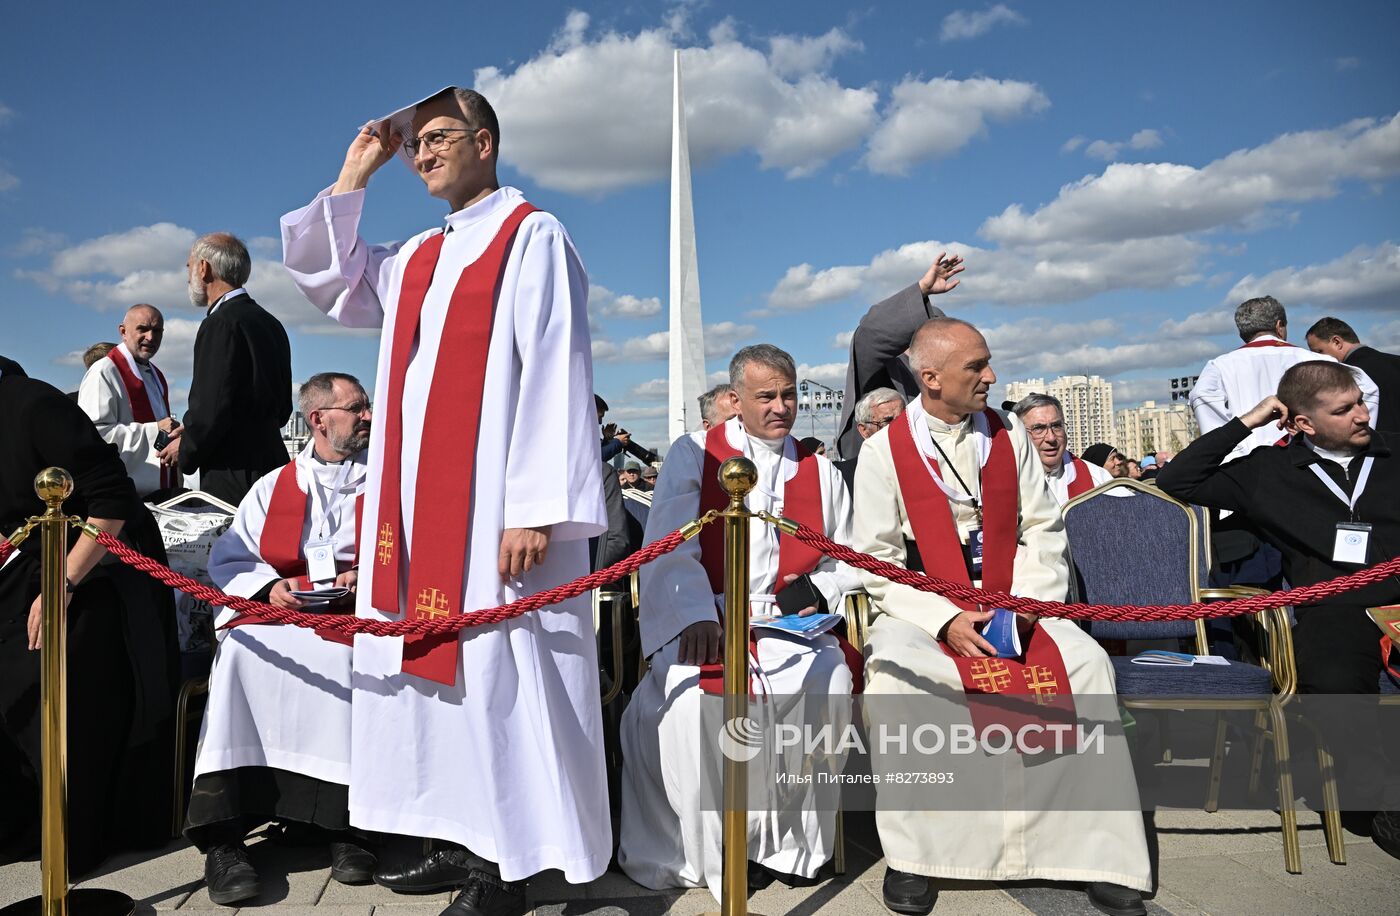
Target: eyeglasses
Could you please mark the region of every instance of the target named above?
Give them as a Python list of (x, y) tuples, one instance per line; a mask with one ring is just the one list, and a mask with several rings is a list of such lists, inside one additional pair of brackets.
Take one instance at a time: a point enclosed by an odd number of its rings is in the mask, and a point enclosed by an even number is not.
[(884, 418), (875, 418), (868, 422), (857, 424), (873, 428), (876, 430), (882, 429), (898, 418), (899, 414), (895, 414)]
[(1048, 424), (1039, 424), (1031, 425), (1026, 427), (1028, 434), (1033, 438), (1042, 438), (1052, 431), (1057, 435), (1065, 432), (1065, 424), (1061, 421)]
[(443, 152), (459, 139), (449, 136), (456, 133), (471, 134), (476, 133), (476, 128), (455, 129), (451, 128), (440, 128), (429, 131), (418, 137), (405, 137), (402, 148), (411, 156), (416, 157), (420, 146), (426, 146), (430, 153), (436, 155)]
[(360, 415), (372, 410), (372, 402), (364, 401), (345, 406), (338, 406), (334, 405), (318, 408), (316, 409), (322, 411), (329, 410), (339, 410), (349, 412), (353, 414)]

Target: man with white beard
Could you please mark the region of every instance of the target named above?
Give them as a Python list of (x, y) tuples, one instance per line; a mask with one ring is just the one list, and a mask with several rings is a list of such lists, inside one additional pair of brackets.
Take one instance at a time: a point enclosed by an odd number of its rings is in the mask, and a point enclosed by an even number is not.
[[(196, 763), (185, 834), (206, 856), (206, 881), (212, 901), (226, 906), (259, 894), (259, 882), (242, 845), (245, 831), (270, 820), (306, 824), (332, 832), (331, 875), (344, 884), (368, 883), (375, 861), (348, 832), (347, 786), (349, 781), (351, 648), (349, 641), (294, 626), (253, 624), (220, 631)], [(358, 578), (358, 523), (366, 477), (366, 448), (370, 438), (371, 410), (366, 392), (352, 375), (322, 372), (300, 386), (299, 405), (313, 438), (295, 459), (257, 481), (211, 552), (208, 569), (212, 583), (229, 594), (261, 600), (282, 608), (328, 611), (352, 609)], [(309, 602), (296, 596), (311, 589), (348, 592), (330, 603)], [(224, 608), (216, 617), (216, 626), (235, 620), (236, 612)]]
[[(718, 899), (722, 872), (721, 817), (718, 802), (720, 759), (713, 732), (702, 734), (702, 713), (720, 691), (724, 549), (722, 525), (713, 522), (700, 536), (641, 569), (641, 649), (651, 665), (624, 713), (621, 736), (624, 762), (619, 866), (635, 881), (653, 889), (707, 886)], [(677, 438), (662, 468), (647, 525), (648, 543), (729, 500), (715, 477), (726, 458), (743, 454), (758, 466), (758, 484), (745, 500), (748, 509), (791, 517), (841, 543), (849, 543), (850, 501), (844, 482), (826, 457), (807, 454), (790, 434), (796, 414), (796, 370), (791, 356), (776, 347), (763, 344), (740, 349), (729, 365), (737, 416), (710, 429)], [(829, 633), (811, 639), (763, 631), (751, 646), (752, 717), (772, 726), (825, 727), (840, 735), (850, 720), (849, 700), (854, 680), (848, 646)], [(750, 786), (767, 785), (766, 805), (749, 811), (750, 880), (810, 884), (833, 853), (839, 788), (818, 779), (798, 787), (751, 775)], [(858, 587), (853, 573), (756, 518), (750, 521), (750, 590), (753, 613), (774, 613), (788, 588), (817, 602), (794, 612), (839, 611), (843, 594)], [(841, 772), (845, 753), (807, 757), (797, 748), (776, 755), (770, 776)]]
[(161, 346), (165, 322), (159, 310), (148, 304), (131, 305), (118, 328), (121, 342), (88, 368), (78, 390), (78, 404), (93, 421), (103, 438), (117, 447), (127, 471), (143, 500), (159, 499), (179, 481), (178, 469), (162, 462), (158, 454), (170, 438), (178, 438), (182, 429), (169, 410), (169, 389), (164, 374), (151, 362)]

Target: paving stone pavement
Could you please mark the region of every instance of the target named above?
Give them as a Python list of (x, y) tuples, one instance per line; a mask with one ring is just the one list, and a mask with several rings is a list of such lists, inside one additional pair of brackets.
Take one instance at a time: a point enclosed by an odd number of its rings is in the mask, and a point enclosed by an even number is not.
[[(1365, 838), (1348, 834), (1346, 866), (1329, 863), (1318, 818), (1306, 811), (1300, 812), (1303, 874), (1285, 873), (1277, 816), (1267, 811), (1204, 812), (1197, 810), (1169, 810), (1155, 815), (1156, 892), (1147, 901), (1151, 914), (1246, 916), (1253, 914), (1376, 914), (1400, 912), (1396, 891), (1400, 865)], [(438, 916), (451, 897), (446, 893), (412, 897), (397, 895), (376, 886), (349, 887), (330, 880), (326, 850), (315, 847), (289, 847), (255, 834), (248, 847), (265, 889), (260, 897), (236, 909), (212, 904), (203, 885), (203, 856), (182, 840), (161, 849), (115, 857), (77, 886), (117, 889), (134, 897), (142, 916), (174, 911), (170, 916), (250, 916)], [(880, 889), (884, 871), (871, 814), (847, 814), (847, 873), (814, 887), (795, 889), (776, 884), (751, 896), (749, 910), (769, 916), (809, 916), (820, 913), (847, 916), (885, 915)], [(569, 885), (557, 872), (540, 875), (530, 884), (535, 916), (694, 916), (719, 907), (704, 889), (660, 893), (637, 886), (619, 872), (612, 871), (586, 886)], [(1070, 916), (1095, 913), (1077, 886), (1027, 882), (1008, 884), (942, 882), (935, 914)], [(30, 861), (0, 867), (0, 907), (39, 892), (39, 863)]]

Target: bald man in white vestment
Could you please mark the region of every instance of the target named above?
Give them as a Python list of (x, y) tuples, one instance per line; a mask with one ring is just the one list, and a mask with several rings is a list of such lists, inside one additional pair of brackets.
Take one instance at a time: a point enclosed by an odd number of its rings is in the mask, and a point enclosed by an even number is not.
[[(349, 640), (324, 638), (313, 630), (291, 626), (251, 624), (220, 630), (196, 760), (185, 834), (206, 856), (206, 881), (212, 901), (226, 906), (259, 894), (259, 881), (243, 846), (245, 832), (270, 820), (308, 825), (331, 832), (332, 877), (347, 884), (369, 883), (375, 860), (348, 831), (347, 787), (350, 776), (350, 700), (351, 650)], [(300, 387), (299, 405), (313, 438), (293, 461), (257, 480), (238, 508), (233, 523), (211, 550), (208, 571), (213, 584), (229, 594), (257, 599), (288, 609), (349, 612), (358, 579), (357, 522), (366, 481), (366, 452), (372, 424), (368, 397), (356, 378), (339, 373), (318, 373)], [(328, 603), (307, 603), (294, 594), (316, 588), (351, 592)], [(238, 618), (235, 610), (221, 609), (214, 620), (219, 627)]]
[[(340, 178), (309, 205), (282, 218), (285, 265), (307, 299), (345, 326), (383, 329), (375, 387), (378, 402), (361, 539), (366, 551), (356, 613), (375, 619), (435, 619), (502, 604), (572, 580), (589, 572), (588, 539), (607, 529), (591, 371), (586, 272), (563, 225), (495, 177), (500, 127), (488, 101), (474, 91), (448, 88), (363, 128), (348, 150)], [(355, 638), (350, 812), (358, 828), (442, 840), (425, 860), (375, 874), (379, 884), (408, 893), (462, 887), (447, 912), (462, 916), (527, 912), (525, 879), (545, 869), (559, 869), (570, 882), (589, 882), (606, 870), (611, 851), (595, 641), (589, 600), (584, 596), (452, 637)], [(397, 153), (412, 166), (432, 195), (450, 203), (445, 225), (388, 247), (366, 243), (359, 230), (369, 176)]]
[[(856, 473), (854, 535), (856, 550), (935, 576), (1044, 600), (1064, 600), (1069, 586), (1068, 550), (1061, 516), (1025, 428), (1014, 415), (987, 409), (987, 391), (996, 380), (984, 338), (973, 326), (949, 317), (929, 320), (915, 336), (910, 355), (923, 391), (901, 417), (866, 441)], [(931, 878), (1004, 881), (1032, 879), (1089, 882), (1089, 902), (1107, 913), (1145, 913), (1139, 891), (1149, 889), (1150, 875), (1144, 829), (1126, 746), (1119, 732), (1107, 755), (1087, 763), (1072, 753), (1051, 758), (1023, 753), (977, 756), (975, 778), (940, 789), (941, 808), (919, 811), (894, 789), (878, 788), (877, 826), (888, 865), (883, 888), (886, 905), (897, 913), (928, 913), (937, 899)], [(999, 657), (978, 629), (993, 614), (863, 573), (874, 616), (867, 639), (866, 714), (870, 730), (898, 728), (884, 717), (901, 702), (931, 723), (980, 725), (988, 704), (968, 702), (979, 692), (1062, 703), (1067, 678), (1081, 725), (1094, 707), (1100, 724), (1117, 725), (1113, 667), (1101, 648), (1071, 621), (1018, 615), (1025, 660)], [(1085, 798), (1117, 798), (1121, 810), (1080, 810), (1070, 801), (1077, 789)], [(900, 766), (872, 741), (872, 771)], [(994, 784), (995, 795), (976, 788)]]
[(160, 498), (180, 482), (178, 466), (163, 463), (158, 454), (170, 438), (178, 437), (181, 425), (170, 415), (168, 382), (152, 361), (163, 341), (164, 321), (161, 312), (150, 304), (136, 304), (127, 310), (119, 327), (120, 343), (86, 370), (78, 391), (78, 404), (93, 421), (103, 438), (117, 447), (128, 474), (143, 499)]
[[(721, 709), (723, 530), (714, 522), (698, 537), (641, 569), (641, 648), (651, 664), (624, 712), (621, 735), (624, 758), (619, 866), (636, 882), (654, 889), (706, 886), (719, 899), (722, 864), (718, 730), (723, 715), (701, 716)], [(738, 415), (712, 428), (676, 439), (663, 465), (647, 525), (648, 543), (712, 509), (729, 505), (714, 475), (725, 458), (743, 454), (758, 466), (758, 483), (745, 502), (750, 510), (788, 516), (820, 530), (838, 542), (849, 543), (850, 502), (844, 482), (826, 457), (807, 454), (789, 433), (796, 414), (796, 378), (791, 356), (765, 343), (741, 349), (729, 366)], [(810, 884), (833, 854), (839, 790), (833, 783), (779, 784), (776, 777), (841, 772), (845, 753), (807, 754), (798, 746), (752, 764), (748, 784), (765, 792), (766, 805), (750, 804), (748, 853), (751, 881)], [(830, 727), (839, 735), (850, 721), (851, 663), (836, 636), (829, 633), (811, 639), (763, 631), (751, 650), (751, 717), (767, 726)], [(750, 586), (753, 614), (775, 614), (775, 593), (796, 586), (839, 614), (843, 594), (860, 586), (852, 572), (755, 518), (750, 524)]]

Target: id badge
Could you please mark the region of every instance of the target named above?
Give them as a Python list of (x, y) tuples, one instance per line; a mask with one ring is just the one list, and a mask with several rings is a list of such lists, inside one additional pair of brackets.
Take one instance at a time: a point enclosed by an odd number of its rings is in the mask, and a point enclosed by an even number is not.
[(968, 550), (970, 567), (974, 578), (979, 578), (983, 567), (983, 529), (979, 527), (968, 530)]
[(333, 583), (337, 575), (334, 544), (328, 540), (318, 540), (305, 543), (304, 549), (309, 580), (315, 584), (326, 584)]
[(1370, 534), (1372, 529), (1371, 524), (1347, 522), (1337, 524), (1332, 561), (1342, 563), (1364, 565), (1367, 561)]

